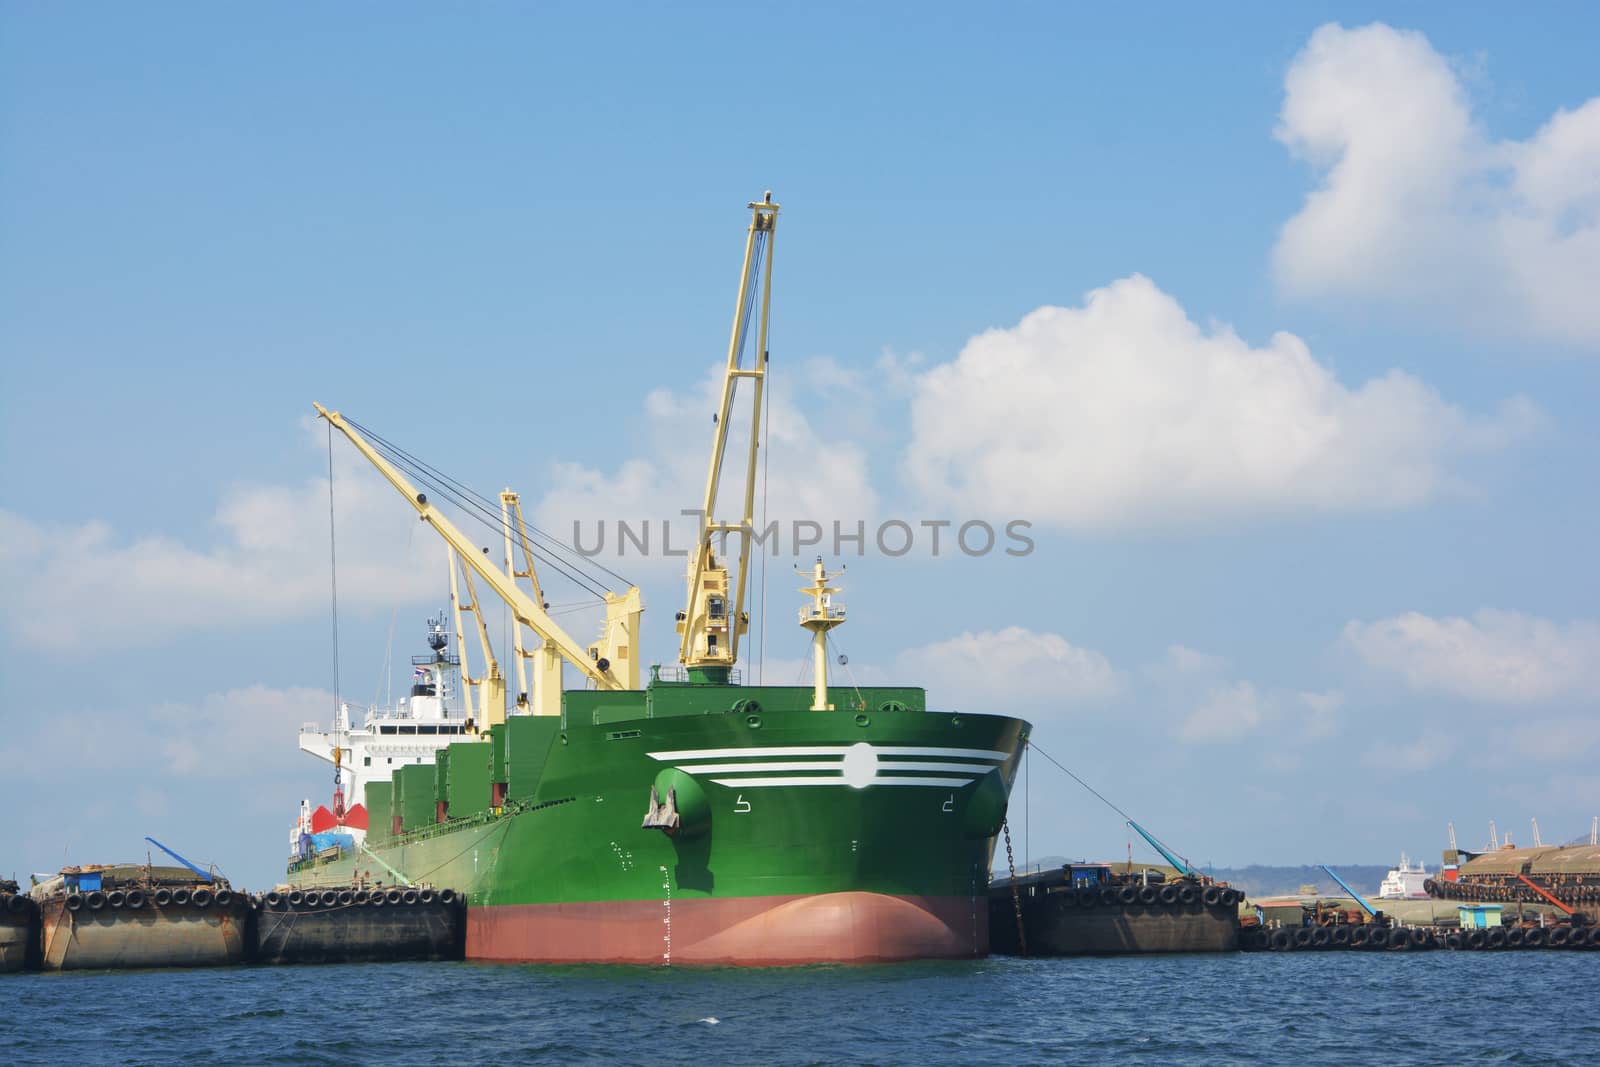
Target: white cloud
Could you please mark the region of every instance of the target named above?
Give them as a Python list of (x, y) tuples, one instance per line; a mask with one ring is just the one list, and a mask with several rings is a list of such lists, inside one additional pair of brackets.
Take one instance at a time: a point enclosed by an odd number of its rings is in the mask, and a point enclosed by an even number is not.
[(1145, 672), (1155, 678), (1170, 681), (1193, 676), (1208, 676), (1220, 674), (1228, 668), (1229, 663), (1225, 658), (1206, 653), (1180, 644), (1173, 644), (1166, 649), (1161, 660), (1145, 667)]
[(1229, 677), (1229, 660), (1182, 645), (1171, 645), (1158, 660), (1142, 667), (1140, 673), (1150, 687), (1139, 699), (1143, 709), (1165, 707), (1172, 723), (1171, 734), (1181, 742), (1202, 743), (1250, 740), (1263, 750), (1264, 767), (1282, 774), (1298, 765), (1303, 747), (1337, 735), (1344, 729), (1344, 693), (1338, 690), (1311, 691), (1259, 686), (1250, 680)]
[(1428, 732), (1408, 740), (1377, 740), (1362, 753), (1361, 761), (1364, 766), (1379, 770), (1402, 772), (1422, 772), (1444, 765), (1455, 757), (1458, 747), (1456, 737), (1440, 732)]
[(1343, 641), (1371, 668), (1400, 676), (1412, 690), (1450, 695), (1475, 702), (1511, 705), (1534, 704), (1577, 695), (1591, 703), (1600, 684), (1600, 625), (1582, 620), (1564, 624), (1520, 613), (1483, 609), (1470, 619), (1458, 617), (1435, 618), (1415, 611), (1371, 622), (1351, 621), (1343, 631)]
[(1318, 170), (1319, 182), (1298, 214), (1284, 225), (1275, 252), (1275, 273), (1287, 292), (1304, 296), (1336, 294), (1378, 300), (1408, 310), (1420, 308), (1475, 326), (1593, 346), (1600, 343), (1600, 230), (1600, 97), (1555, 114), (1527, 141), (1493, 141), (1476, 122), (1461, 78), (1421, 34), (1376, 24), (1350, 30), (1331, 24), (1318, 29), (1288, 69), (1277, 138)]
[(1263, 349), (1250, 346), (1226, 326), (1198, 327), (1175, 300), (1138, 274), (1091, 292), (1082, 308), (1042, 307), (1011, 328), (994, 329), (971, 339), (955, 361), (931, 369), (918, 378), (912, 406), (913, 433), (904, 464), (909, 480), (937, 505), (1070, 527), (1169, 523), (1267, 513), (1378, 510), (1406, 507), (1463, 486), (1450, 461), (1463, 451), (1503, 446), (1535, 422), (1531, 405), (1519, 397), (1493, 418), (1469, 416), (1440, 398), (1432, 388), (1398, 369), (1355, 388), (1346, 387), (1292, 334), (1279, 332)]
[(203, 865), (214, 860), (237, 885), (258, 889), (280, 880), (290, 826), (303, 796), (327, 803), (332, 793), (332, 767), (298, 750), (296, 739), (301, 722), (329, 722), (334, 695), (314, 687), (277, 688), (255, 683), (153, 707), (92, 703), (45, 709), (39, 715), (8, 724), (7, 749), (0, 749), (8, 774), (0, 777), (0, 802), (27, 807), (38, 794), (61, 786), (65, 753), (69, 781), (93, 783), (67, 819), (58, 820), (47, 836), (20, 830), (20, 840), (1, 842), (33, 870), (53, 869), (65, 862), (102, 862), (143, 856), (154, 849), (141, 839), (150, 834)]
[[(216, 533), (209, 545), (195, 545), (164, 535), (122, 535), (100, 519), (77, 524), (47, 524), (0, 509), (0, 580), (12, 595), (5, 626), (53, 651), (152, 644), (189, 630), (277, 622), (329, 610), (328, 481), (318, 476), (299, 485), (239, 487), (225, 493), (211, 521)], [(335, 476), (339, 551), (338, 576), (341, 607), (386, 606), (440, 592), (446, 579), (443, 545), (432, 531), (420, 530), (410, 508), (358, 457), (347, 449), (337, 453)]]
[(1178, 728), (1178, 735), (1182, 740), (1203, 742), (1229, 740), (1253, 733), (1265, 722), (1266, 714), (1263, 699), (1253, 684), (1247, 681), (1238, 681), (1213, 690), (1183, 721)]
[(335, 698), (328, 691), (309, 687), (274, 688), (257, 684), (206, 696), (196, 704), (165, 704), (153, 709), (149, 723), (171, 774), (179, 776), (223, 777), (235, 774), (238, 753), (251, 753), (259, 762), (262, 752), (274, 754), (264, 762), (286, 770), (303, 765), (312, 758), (301, 753), (292, 742), (304, 722), (326, 723), (332, 719)]
[[(328, 691), (310, 687), (275, 688), (258, 683), (204, 696), (196, 701), (164, 703), (148, 709), (75, 709), (38, 722), (19, 744), (18, 751), (70, 751), (75, 769), (109, 779), (134, 766), (164, 782), (228, 779), (244, 789), (269, 777), (291, 775), (311, 764), (311, 758), (298, 751), (295, 739), (302, 723), (331, 721), (334, 697)], [(21, 760), (17, 768), (24, 777), (44, 780), (60, 773), (53, 765)], [(282, 807), (291, 799), (273, 798)]]
[[(717, 369), (686, 393), (658, 387), (645, 399), (644, 457), (628, 460), (610, 474), (575, 462), (556, 463), (551, 470), (551, 486), (535, 508), (541, 526), (567, 541), (578, 523), (580, 544), (591, 550), (597, 543), (599, 521), (606, 523), (604, 546), (595, 559), (612, 566), (619, 557), (616, 522), (623, 519), (637, 535), (646, 520), (650, 525), (649, 560), (682, 569), (685, 559), (663, 556), (662, 523), (670, 522), (670, 546), (676, 554), (693, 545), (697, 521), (681, 512), (701, 507), (714, 428), (710, 415), (719, 407), (722, 373)], [(858, 520), (867, 523), (868, 546), (878, 505), (865, 454), (849, 434), (831, 434), (819, 429), (791, 399), (797, 391), (769, 391), (769, 454), (765, 471), (758, 468), (755, 519), (760, 524), (764, 480), (767, 520), (782, 523), (780, 548), (788, 556), (794, 520), (823, 523), (826, 538), (817, 551), (830, 552), (833, 520), (842, 520), (851, 534)], [(737, 522), (744, 492), (749, 393), (744, 390), (736, 400), (724, 462), (717, 519)], [(817, 361), (804, 367), (800, 392), (851, 393), (860, 387), (855, 377), (828, 361)], [(620, 558), (625, 562), (641, 558), (634, 542), (629, 542)]]
[(896, 674), (928, 689), (930, 707), (946, 710), (976, 710), (988, 712), (1045, 714), (1109, 701), (1122, 692), (1123, 682), (1103, 653), (1073, 645), (1058, 634), (1037, 632), (1014, 626), (997, 631), (967, 632), (950, 639), (906, 650), (895, 659)]
[(1342, 725), (1340, 715), (1345, 703), (1344, 693), (1335, 690), (1320, 692), (1301, 692), (1295, 696), (1302, 713), (1302, 728), (1305, 737), (1314, 740), (1325, 739), (1338, 733)]

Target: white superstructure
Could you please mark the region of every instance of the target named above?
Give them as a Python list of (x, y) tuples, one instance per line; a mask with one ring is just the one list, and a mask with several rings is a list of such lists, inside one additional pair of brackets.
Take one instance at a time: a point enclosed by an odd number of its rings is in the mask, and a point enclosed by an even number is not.
[(1382, 883), (1375, 899), (1384, 900), (1409, 899), (1427, 899), (1429, 895), (1424, 887), (1427, 874), (1424, 863), (1411, 867), (1408, 858), (1403, 852), (1400, 865), (1396, 868), (1389, 871)]
[[(413, 679), (410, 696), (387, 708), (366, 707), (358, 725), (352, 721), (352, 705), (341, 703), (330, 731), (315, 723), (304, 723), (299, 734), (299, 749), (327, 762), (338, 764), (336, 793), (353, 805), (362, 801), (365, 785), (371, 781), (388, 781), (400, 766), (423, 763), (432, 764), (439, 749), (476, 735), (476, 726), (459, 703), (459, 658), (448, 650), (449, 638), (443, 628), (443, 615), (429, 621), (429, 654), (412, 657)], [(308, 813), (301, 818), (309, 831)], [(309, 813), (309, 802), (303, 804), (303, 812)]]

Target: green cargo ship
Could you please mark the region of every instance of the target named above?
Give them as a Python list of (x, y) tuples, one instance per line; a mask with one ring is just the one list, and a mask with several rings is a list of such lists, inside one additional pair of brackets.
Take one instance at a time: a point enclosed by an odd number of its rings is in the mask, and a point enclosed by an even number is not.
[[(810, 687), (740, 685), (736, 665), (744, 632), (770, 296), (770, 248), (778, 209), (768, 194), (753, 209), (702, 516), (714, 516), (731, 412), (740, 382), (753, 386), (741, 520), (703, 523), (698, 551), (690, 553), (687, 607), (677, 614), (680, 668), (639, 685), (637, 659), (638, 590), (605, 595), (606, 623), (599, 641), (585, 648), (547, 615), (530, 541), (513, 493), (501, 494), (506, 567), (499, 569), (409, 480), (432, 469), (333, 412), (317, 409), (363, 453), (450, 545), (458, 648), (463, 648), (462, 610), (473, 615), (486, 658), (492, 656), (472, 576), (487, 583), (517, 620), (518, 695), (508, 716), (505, 680), (491, 657), (475, 679), (463, 663), (460, 677), (476, 694), (464, 738), (363, 788), (366, 835), (355, 847), (310, 854), (290, 866), (291, 884), (429, 883), (461, 890), (468, 900), (466, 956), (479, 960), (753, 964), (975, 957), (988, 953), (988, 874), (1029, 725), (1013, 717), (928, 711), (922, 688), (828, 686), (828, 633), (846, 618), (821, 559), (811, 568), (800, 623), (811, 635), (815, 677)], [(742, 357), (759, 287), (758, 359), (747, 368)], [(560, 691), (561, 663), (578, 668), (591, 688)], [(469, 585), (467, 605), (454, 593), (457, 558)], [(735, 564), (714, 550), (731, 537), (740, 545)], [(525, 570), (512, 565), (513, 537), (523, 548)], [(352, 753), (334, 738), (334, 762)]]

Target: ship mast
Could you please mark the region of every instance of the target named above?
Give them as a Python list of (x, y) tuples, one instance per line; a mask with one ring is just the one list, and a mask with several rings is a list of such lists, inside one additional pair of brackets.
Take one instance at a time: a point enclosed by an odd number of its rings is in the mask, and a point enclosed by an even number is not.
[[(714, 418), (715, 429), (703, 503), (699, 541), (688, 569), (687, 604), (676, 620), (681, 639), (679, 658), (694, 681), (725, 685), (738, 658), (739, 639), (748, 629), (747, 593), (763, 394), (768, 358), (767, 346), (774, 230), (779, 207), (768, 190), (762, 201), (750, 203), (751, 217), (730, 340), (719, 409)], [(733, 404), (740, 379), (750, 379), (752, 386), (744, 489), (739, 521), (732, 522), (715, 518)], [(761, 295), (755, 355), (749, 367), (744, 366), (744, 354), (758, 287)], [(730, 534), (738, 538), (736, 578), (714, 551), (719, 536), (724, 547)]]
[[(843, 569), (833, 572), (826, 572), (822, 558), (818, 557), (810, 572), (812, 584), (799, 589), (811, 598), (811, 603), (801, 608), (799, 614), (800, 625), (812, 633), (814, 670), (814, 697), (811, 711), (833, 711), (833, 706), (828, 703), (827, 633), (845, 622), (846, 612), (844, 606), (834, 602), (833, 597), (841, 589), (828, 583), (843, 574)], [(797, 572), (803, 575), (808, 572), (797, 567)]]

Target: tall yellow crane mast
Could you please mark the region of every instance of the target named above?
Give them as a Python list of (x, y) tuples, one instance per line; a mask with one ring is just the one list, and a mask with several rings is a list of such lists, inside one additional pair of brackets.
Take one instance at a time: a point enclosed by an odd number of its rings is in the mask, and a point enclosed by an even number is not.
[[(341, 414), (314, 403), (316, 412), (349, 440), (366, 459), (409, 501), (420, 517), (438, 533), (470, 569), (508, 606), (516, 623), (527, 627), (544, 641), (554, 645), (559, 656), (580, 671), (599, 690), (638, 689), (639, 683), (636, 636), (642, 607), (639, 589), (632, 585), (622, 594), (605, 592), (605, 617), (599, 642), (585, 647), (566, 633), (547, 613), (542, 600), (536, 600), (516, 584), (515, 578), (494, 565), (483, 552), (359, 432)], [(559, 671), (556, 685), (545, 688), (555, 690), (554, 698), (540, 694), (542, 703), (553, 703), (553, 710), (534, 708), (547, 714), (559, 713)]]
[[(731, 334), (701, 517), (700, 539), (689, 566), (686, 609), (678, 615), (677, 630), (681, 637), (679, 658), (695, 681), (725, 682), (738, 659), (739, 639), (748, 630), (747, 591), (763, 395), (767, 365), (767, 345), (774, 232), (779, 209), (769, 190), (762, 201), (749, 203), (752, 213)], [(740, 520), (732, 522), (715, 518), (723, 461), (729, 435), (731, 411), (740, 379), (749, 379), (752, 384), (750, 427)], [(761, 293), (755, 356), (751, 368), (742, 365), (758, 285)], [(739, 540), (736, 578), (714, 550), (719, 537), (724, 545), (731, 534)]]
[[(455, 550), (447, 546), (450, 569), (450, 592), (455, 622), (457, 652), (460, 660), (462, 681), (467, 690), (469, 712), (480, 729), (503, 722), (505, 717), (505, 682), (489, 640), (487, 626), (470, 572), (463, 569), (461, 576), (467, 589), (469, 602), (462, 606), (457, 583), (458, 562)], [(462, 611), (470, 612), (474, 618), (481, 651), (485, 660), (485, 674), (472, 678), (462, 625)]]
[[(562, 657), (557, 643), (536, 633), (533, 649), (525, 646), (523, 627), (519, 622), (514, 631), (514, 644), (518, 683), (517, 708), (519, 712), (546, 715), (559, 715), (562, 683)], [(548, 611), (548, 604), (539, 581), (532, 547), (520, 505), (520, 495), (506, 488), (500, 494), (506, 575), (514, 584), (520, 577), (528, 580), (533, 600)], [(521, 549), (524, 569), (516, 570), (513, 553), (513, 528)], [(626, 649), (621, 658), (599, 652), (614, 663), (633, 662)], [(528, 680), (529, 660), (533, 660), (531, 688)]]

